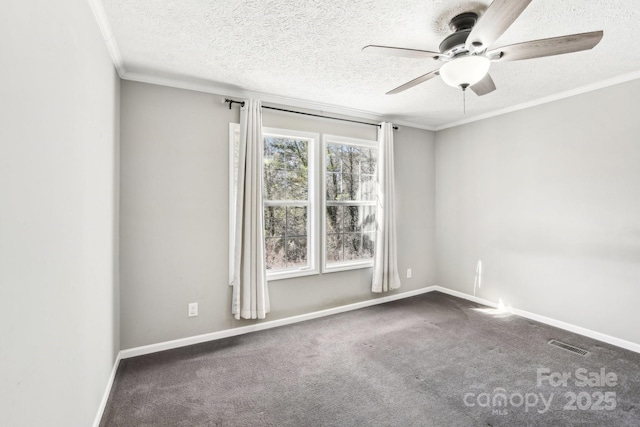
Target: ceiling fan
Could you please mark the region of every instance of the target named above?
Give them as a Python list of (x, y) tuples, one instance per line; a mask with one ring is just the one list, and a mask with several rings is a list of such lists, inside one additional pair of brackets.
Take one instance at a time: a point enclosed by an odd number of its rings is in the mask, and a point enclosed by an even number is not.
[(494, 0), (479, 20), (476, 13), (468, 12), (457, 15), (450, 21), (449, 26), (453, 32), (440, 43), (439, 52), (384, 46), (370, 45), (363, 48), (363, 52), (386, 55), (416, 58), (429, 58), (444, 62), (440, 68), (418, 77), (388, 92), (388, 95), (399, 93), (434, 78), (439, 75), (448, 85), (465, 90), (470, 87), (473, 92), (480, 96), (488, 94), (497, 88), (488, 72), (492, 62), (521, 60), (576, 52), (591, 49), (599, 43), (603, 36), (603, 30), (531, 41), (495, 48), (490, 48), (494, 43), (520, 15), (532, 0)]

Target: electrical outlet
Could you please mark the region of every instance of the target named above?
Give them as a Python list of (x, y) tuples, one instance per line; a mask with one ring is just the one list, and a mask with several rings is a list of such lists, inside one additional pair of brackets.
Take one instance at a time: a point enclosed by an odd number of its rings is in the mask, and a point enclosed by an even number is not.
[(410, 269), (407, 269), (407, 272), (406, 277), (408, 278), (412, 278), (412, 269), (408, 268)]
[(198, 315), (198, 303), (190, 303), (188, 307), (188, 317), (193, 317)]

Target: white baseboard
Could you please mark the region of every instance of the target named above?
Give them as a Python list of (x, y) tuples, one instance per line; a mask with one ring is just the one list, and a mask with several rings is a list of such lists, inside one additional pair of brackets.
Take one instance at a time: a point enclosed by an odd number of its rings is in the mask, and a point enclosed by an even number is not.
[(225, 330), (191, 337), (123, 350), (118, 353), (94, 422), (92, 427), (99, 427), (115, 378), (120, 361), (124, 359), (157, 352), (215, 340), (224, 338), (277, 327), (354, 310), (422, 294), (434, 291), (435, 287), (431, 286), (411, 291), (404, 292), (333, 308), (277, 320), (264, 322), (252, 325)]
[(214, 332), (180, 339), (123, 350), (120, 353), (122, 359), (129, 358), (152, 353), (225, 338), (296, 323), (322, 317), (354, 310), (422, 294), (435, 290), (435, 287), (431, 286), (416, 290), (395, 294), (351, 304), (276, 320), (263, 322), (251, 325)]
[[(565, 322), (543, 316), (520, 309), (509, 307), (503, 307), (506, 311), (516, 315), (578, 334), (610, 344), (619, 347), (638, 353), (640, 353), (640, 344), (632, 342)], [(433, 286), (434, 290), (494, 308), (498, 308), (499, 304), (491, 301), (480, 298), (467, 294), (439, 286)]]
[(108, 400), (115, 378), (116, 374), (121, 358), (121, 352), (119, 352), (117, 356), (110, 376), (103, 396), (98, 409), (96, 416), (94, 420), (93, 427), (99, 427), (103, 414), (107, 404)]
[[(437, 291), (491, 307), (498, 308), (498, 303), (440, 286), (430, 286), (420, 289), (391, 295), (333, 308), (271, 321), (189, 337), (123, 350), (119, 354), (119, 358), (124, 359), (157, 352), (220, 339), (291, 324), (367, 307), (430, 292)], [(628, 341), (575, 325), (511, 307), (505, 307), (507, 311), (513, 314), (576, 333), (629, 350), (640, 353), (640, 344)]]
[[(439, 286), (430, 286), (421, 289), (400, 293), (324, 310), (286, 318), (205, 334), (128, 349), (120, 351), (117, 357), (95, 420), (92, 427), (98, 427), (106, 406), (120, 360), (157, 352), (254, 332), (345, 312), (436, 291), (471, 301), (488, 307), (499, 308), (498, 303), (457, 291)], [(505, 310), (513, 314), (585, 336), (635, 352), (640, 354), (640, 344), (635, 343), (550, 318), (507, 306)]]

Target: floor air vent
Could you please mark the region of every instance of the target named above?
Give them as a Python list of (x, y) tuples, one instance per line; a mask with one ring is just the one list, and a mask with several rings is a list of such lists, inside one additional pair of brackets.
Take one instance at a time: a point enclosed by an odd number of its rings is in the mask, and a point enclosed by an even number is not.
[(566, 343), (561, 342), (556, 340), (549, 340), (548, 344), (582, 356), (586, 356), (589, 352), (585, 350)]

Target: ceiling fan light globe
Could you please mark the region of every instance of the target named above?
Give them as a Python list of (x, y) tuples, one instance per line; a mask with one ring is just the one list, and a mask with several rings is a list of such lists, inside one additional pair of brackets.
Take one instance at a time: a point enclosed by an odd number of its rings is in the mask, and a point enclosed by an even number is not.
[(489, 70), (490, 66), (490, 60), (483, 56), (464, 56), (445, 63), (440, 69), (440, 75), (446, 84), (457, 88), (464, 85), (471, 86), (483, 79)]

